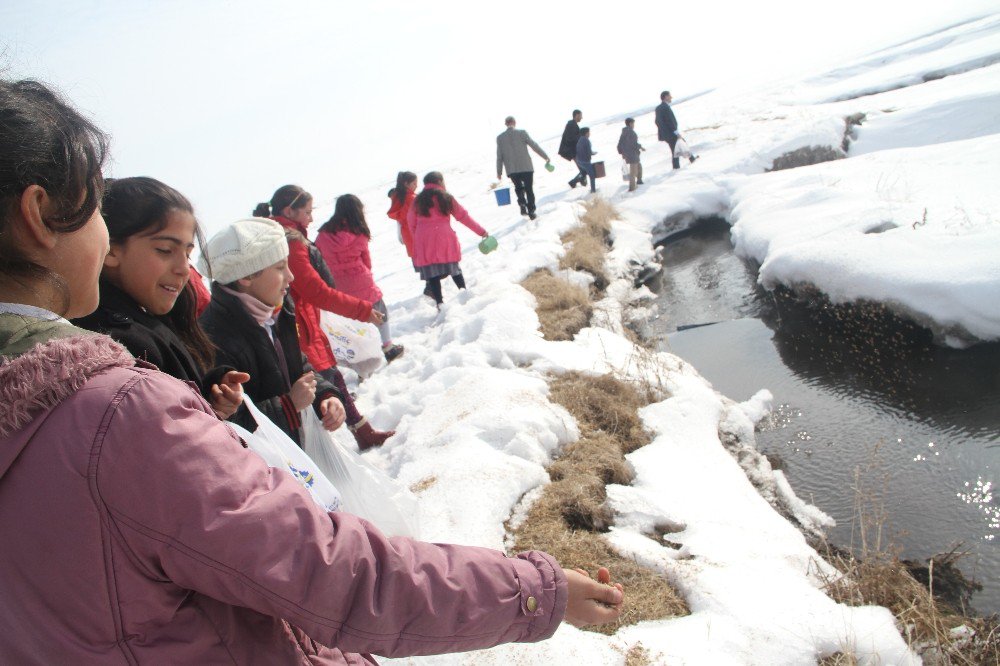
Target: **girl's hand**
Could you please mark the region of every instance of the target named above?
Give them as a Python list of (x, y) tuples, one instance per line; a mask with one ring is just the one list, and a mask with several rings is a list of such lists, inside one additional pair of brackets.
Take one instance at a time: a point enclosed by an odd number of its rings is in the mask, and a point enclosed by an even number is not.
[(317, 381), (315, 375), (311, 372), (306, 372), (291, 386), (290, 396), (296, 410), (300, 411), (311, 405), (315, 396), (316, 387)]
[(230, 371), (223, 376), (221, 383), (212, 385), (210, 392), (210, 403), (215, 414), (221, 420), (226, 420), (236, 412), (243, 400), (242, 384), (250, 379), (250, 375), (242, 372)]
[(330, 397), (320, 403), (320, 413), (324, 429), (328, 431), (334, 431), (342, 425), (346, 417), (346, 413), (340, 400), (334, 397)]
[(370, 314), (367, 323), (373, 324), (377, 326), (384, 323), (384, 316), (378, 311), (373, 309)]
[(623, 587), (619, 584), (610, 585), (610, 573), (607, 568), (601, 567), (598, 572), (598, 582), (593, 581), (587, 572), (579, 569), (564, 570), (568, 585), (568, 601), (564, 620), (578, 627), (605, 624), (616, 621), (621, 614), (624, 597)]

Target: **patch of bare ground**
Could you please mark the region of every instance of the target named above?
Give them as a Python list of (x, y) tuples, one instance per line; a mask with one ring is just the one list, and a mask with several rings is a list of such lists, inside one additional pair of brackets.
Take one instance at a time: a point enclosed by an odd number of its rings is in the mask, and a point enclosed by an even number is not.
[(845, 154), (840, 150), (827, 146), (807, 146), (783, 154), (773, 160), (772, 167), (766, 171), (770, 172), (803, 167), (844, 158)]
[[(578, 422), (582, 436), (566, 447), (548, 469), (551, 480), (509, 539), (512, 551), (539, 549), (550, 553), (565, 566), (594, 572), (603, 565), (611, 569), (613, 580), (622, 584), (627, 592), (619, 622), (592, 630), (611, 635), (620, 627), (646, 620), (680, 616), (690, 612), (686, 604), (662, 573), (648, 569), (614, 550), (603, 535), (613, 523), (614, 516), (607, 504), (606, 484), (631, 484), (635, 472), (624, 456), (651, 441), (638, 416), (638, 409), (650, 403), (663, 391), (651, 385), (631, 384), (609, 375), (593, 376), (573, 372), (550, 378), (550, 398), (565, 407)], [(619, 216), (607, 201), (596, 197), (586, 202), (580, 225), (562, 237), (568, 250), (560, 263), (561, 268), (587, 272), (595, 278), (590, 292), (540, 270), (532, 274), (521, 284), (536, 296), (538, 314), (545, 339), (570, 340), (590, 319), (592, 312), (591, 298), (597, 298), (610, 281), (604, 268), (605, 256), (611, 244), (611, 221)], [(649, 651), (636, 645), (626, 653), (626, 664), (637, 666), (652, 663)]]
[[(599, 566), (608, 566), (615, 581), (623, 584), (627, 592), (622, 615), (617, 623), (593, 630), (612, 635), (619, 627), (645, 621), (689, 614), (686, 604), (661, 573), (646, 568), (616, 552), (601, 535), (613, 524), (613, 515), (607, 505), (606, 483), (630, 483), (634, 473), (623, 455), (648, 443), (649, 436), (642, 427), (636, 410), (649, 403), (636, 387), (608, 375), (596, 376), (568, 373), (550, 379), (550, 398), (563, 406), (576, 418), (581, 430), (581, 439), (567, 447), (549, 469), (552, 480), (529, 510), (525, 519), (512, 535), (514, 550), (539, 549), (547, 551), (566, 566), (594, 572)], [(636, 664), (647, 663), (640, 660), (641, 653), (635, 653)]]
[(541, 331), (545, 340), (572, 340), (576, 333), (588, 325), (593, 311), (587, 290), (557, 277), (547, 270), (542, 269), (534, 272), (521, 282), (522, 286), (536, 298), (536, 311), (539, 318)]
[(611, 221), (619, 217), (618, 213), (608, 201), (600, 197), (596, 197), (584, 202), (584, 213), (580, 216), (581, 225), (574, 228), (561, 237), (567, 251), (560, 261), (560, 268), (582, 271), (591, 274), (594, 279), (594, 288), (601, 294), (609, 285), (609, 278), (604, 266), (605, 256), (611, 244)]

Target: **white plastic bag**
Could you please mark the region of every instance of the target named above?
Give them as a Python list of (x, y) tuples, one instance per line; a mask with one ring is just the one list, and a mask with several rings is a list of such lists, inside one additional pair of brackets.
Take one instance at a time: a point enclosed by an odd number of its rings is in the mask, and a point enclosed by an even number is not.
[(342, 511), (354, 514), (371, 522), (388, 536), (404, 536), (419, 538), (418, 507), (416, 497), (405, 487), (365, 460), (357, 453), (342, 446), (326, 431), (312, 409), (301, 412), (302, 420), (302, 436), (306, 452), (318, 464), (320, 469), (336, 486), (342, 498)]
[(673, 155), (675, 158), (686, 157), (691, 157), (691, 152), (686, 141), (682, 138), (678, 138), (674, 148)]
[(629, 182), (630, 178), (630, 166), (626, 161), (622, 161), (622, 175), (623, 181)]
[(252, 433), (232, 422), (227, 422), (247, 444), (250, 449), (262, 458), (270, 467), (287, 471), (309, 492), (316, 504), (328, 511), (342, 510), (342, 499), (340, 493), (327, 477), (321, 472), (319, 466), (283, 431), (261, 412), (248, 396), (244, 395), (244, 403), (257, 423), (257, 430)]
[(380, 335), (375, 325), (345, 318), (327, 311), (321, 311), (320, 323), (322, 329), (327, 336), (338, 364), (343, 364), (353, 369), (363, 377), (367, 377), (385, 363)]

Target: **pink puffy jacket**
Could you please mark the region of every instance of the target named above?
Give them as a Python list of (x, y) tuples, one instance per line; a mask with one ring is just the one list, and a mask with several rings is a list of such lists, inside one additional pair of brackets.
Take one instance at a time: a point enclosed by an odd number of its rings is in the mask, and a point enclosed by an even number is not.
[(374, 282), (368, 237), (343, 230), (336, 232), (319, 232), (314, 243), (320, 251), (332, 275), (337, 289), (364, 301), (374, 303), (382, 299), (382, 293)]
[(532, 551), (511, 559), (493, 550), (387, 538), (369, 523), (345, 513), (323, 513), (288, 473), (272, 470), (243, 446), (230, 428), (216, 419), (201, 396), (179, 380), (142, 366), (107, 336), (87, 335), (71, 326), (11, 315), (0, 315), (0, 462), (0, 581), (0, 664), (373, 664), (366, 652), (398, 657), (477, 649), (508, 641), (536, 641), (552, 635), (565, 611), (567, 592), (564, 574), (548, 555)]
[[(451, 215), (445, 215), (436, 206), (431, 208), (427, 216), (418, 215), (416, 201), (410, 208), (407, 215), (407, 222), (411, 231), (414, 246), (413, 263), (417, 267), (443, 263), (459, 262), (461, 258), (461, 248), (456, 234), (449, 223), (452, 216), (461, 223), (480, 236), (487, 236), (487, 231), (471, 218), (468, 212), (457, 201), (453, 200)], [(424, 188), (443, 190), (440, 186), (429, 184)]]

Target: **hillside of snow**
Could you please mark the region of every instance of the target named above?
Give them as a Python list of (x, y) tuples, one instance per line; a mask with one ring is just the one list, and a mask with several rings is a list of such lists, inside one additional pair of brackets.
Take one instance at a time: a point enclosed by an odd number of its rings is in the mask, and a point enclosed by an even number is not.
[[(359, 194), (367, 205), (376, 278), (386, 295), (396, 341), (407, 346), (405, 355), (358, 385), (359, 406), (379, 428), (395, 428), (398, 434), (381, 449), (364, 455), (409, 487), (418, 484), (422, 538), (504, 549), (506, 522), (520, 515), (547, 478), (545, 467), (580, 432), (567, 411), (549, 401), (546, 376), (572, 370), (660, 380), (664, 397), (640, 413), (654, 440), (627, 457), (637, 472), (633, 485), (607, 488), (616, 524), (607, 537), (616, 550), (665, 575), (687, 600), (692, 615), (626, 627), (610, 637), (563, 625), (551, 641), (444, 657), (385, 660), (390, 663), (481, 664), (538, 663), (623, 664), (627, 650), (641, 643), (656, 664), (810, 664), (837, 651), (852, 652), (864, 664), (918, 664), (885, 608), (838, 605), (821, 591), (821, 575), (832, 571), (776, 506), (810, 530), (821, 530), (831, 519), (796, 497), (783, 476), (754, 453), (754, 423), (766, 414), (770, 395), (764, 390), (742, 405), (721, 396), (690, 365), (667, 353), (644, 355), (623, 335), (619, 318), (646, 295), (631, 285), (636, 271), (655, 262), (653, 242), (705, 215), (730, 220), (737, 252), (759, 263), (762, 285), (815, 285), (835, 302), (876, 299), (932, 328), (942, 342), (956, 346), (1000, 338), (1000, 197), (995, 182), (1000, 160), (1000, 15), (899, 45), (817, 76), (750, 92), (719, 90), (675, 106), (681, 129), (700, 161), (672, 172), (666, 144), (658, 143), (651, 113), (637, 116), (646, 184), (630, 195), (619, 177), (618, 120), (591, 127), (596, 160), (606, 160), (609, 177), (599, 181), (599, 193), (613, 202), (624, 218), (615, 222), (607, 269), (615, 278), (591, 323), (570, 342), (543, 340), (532, 296), (517, 283), (539, 267), (558, 272), (561, 235), (575, 226), (588, 192), (565, 185), (576, 170), (556, 156), (551, 175), (535, 160), (539, 219), (520, 218), (516, 206), (498, 207), (493, 199), (495, 156), (491, 151), (454, 164), (399, 165), (444, 171), (449, 191), (500, 241), (500, 250), (484, 256), (475, 249), (478, 238), (457, 224), (469, 289), (460, 293), (448, 282), (440, 313), (420, 295), (422, 287), (396, 237), (395, 223), (385, 217), (387, 184)], [(776, 159), (799, 149), (841, 159), (769, 173)], [(646, 535), (663, 522), (685, 526), (664, 544)], [(744, 465), (722, 444), (720, 431), (739, 440)], [(557, 137), (540, 142), (555, 157)], [(322, 221), (331, 209), (318, 208), (315, 219)]]

